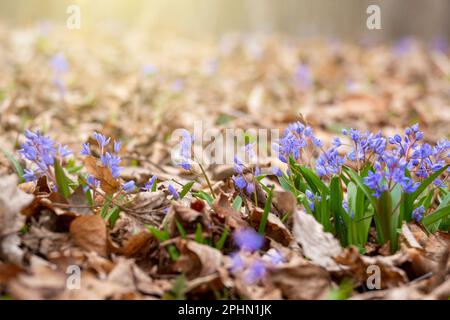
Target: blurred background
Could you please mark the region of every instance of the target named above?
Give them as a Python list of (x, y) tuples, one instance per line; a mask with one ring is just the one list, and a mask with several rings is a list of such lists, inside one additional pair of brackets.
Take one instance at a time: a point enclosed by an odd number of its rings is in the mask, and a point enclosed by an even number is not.
[[(2, 22), (14, 24), (32, 24), (37, 22), (48, 21), (64, 24), (67, 18), (66, 9), (69, 4), (77, 4), (81, 6), (82, 24), (85, 30), (105, 24), (135, 28), (147, 28), (149, 33), (174, 32), (186, 35), (214, 36), (232, 32), (257, 32), (280, 33), (303, 36), (326, 36), (349, 40), (372, 38), (380, 40), (395, 39), (406, 36), (412, 36), (428, 40), (438, 37), (450, 38), (450, 0), (393, 0), (389, 1), (371, 0), (210, 0), (99, 0), (92, 1), (82, 0), (0, 0), (0, 18)], [(382, 30), (371, 31), (366, 28), (367, 8), (371, 3), (381, 6)]]

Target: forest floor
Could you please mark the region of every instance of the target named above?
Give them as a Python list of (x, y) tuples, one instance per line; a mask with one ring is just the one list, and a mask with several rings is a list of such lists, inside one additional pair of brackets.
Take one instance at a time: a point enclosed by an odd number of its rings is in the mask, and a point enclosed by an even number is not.
[[(172, 162), (172, 153), (178, 142), (171, 139), (172, 133), (181, 127), (194, 134), (199, 125), (217, 135), (229, 129), (285, 129), (289, 123), (297, 122), (310, 127), (327, 148), (334, 137), (349, 127), (391, 136), (418, 122), (427, 143), (434, 144), (450, 135), (450, 53), (407, 38), (394, 44), (357, 44), (320, 40), (300, 40), (279, 36), (230, 35), (218, 41), (174, 38), (153, 39), (145, 33), (136, 32), (124, 34), (119, 30), (80, 35), (48, 26), (27, 29), (0, 29), (0, 156), (0, 296), (6, 299), (380, 299), (448, 299), (450, 295), (450, 236), (447, 230), (428, 231), (422, 224), (412, 220), (399, 225), (396, 251), (377, 242), (376, 225), (369, 224), (367, 243), (359, 246), (346, 245), (320, 224), (272, 174), (272, 167), (286, 168), (280, 159), (270, 153), (257, 160), (265, 185), (274, 187), (272, 192), (253, 184), (256, 191), (248, 194), (236, 188), (234, 163), (207, 164), (186, 170)], [(24, 131), (39, 131), (69, 148), (74, 154), (62, 162), (66, 175), (75, 180), (81, 164), (102, 183), (102, 192), (94, 192), (90, 204), (85, 196), (86, 188), (70, 186), (70, 196), (63, 197), (60, 180), (57, 192), (49, 176), (36, 182), (19, 181), (13, 165), (28, 169), (31, 165), (19, 152), (27, 138)], [(105, 175), (100, 177), (101, 166), (89, 162), (80, 154), (83, 143), (90, 142), (93, 158), (102, 156), (103, 148), (96, 148), (95, 131), (122, 143), (116, 152), (122, 159), (120, 177), (113, 181), (115, 203), (108, 200)], [(241, 230), (258, 230), (264, 218), (266, 224), (260, 243), (250, 248), (259, 238)], [(131, 193), (117, 192), (119, 183), (133, 180), (136, 186)], [(142, 190), (153, 176), (157, 177), (154, 189)], [(437, 207), (437, 197), (429, 200), (430, 213)], [(206, 148), (209, 142), (204, 136), (200, 146)]]

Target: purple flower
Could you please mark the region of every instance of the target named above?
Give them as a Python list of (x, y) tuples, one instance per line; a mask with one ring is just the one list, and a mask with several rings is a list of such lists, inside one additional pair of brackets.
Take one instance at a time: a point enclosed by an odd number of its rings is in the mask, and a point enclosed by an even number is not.
[(52, 68), (55, 74), (60, 75), (61, 75), (67, 72), (69, 68), (69, 65), (65, 57), (62, 53), (58, 53), (53, 56), (50, 61), (50, 65)]
[(172, 184), (169, 184), (168, 189), (169, 191), (172, 195), (175, 200), (179, 200), (180, 199), (180, 195), (179, 194), (175, 188)]
[(102, 162), (103, 166), (109, 168), (111, 173), (114, 178), (118, 178), (122, 169), (119, 165), (121, 161), (121, 158), (108, 152), (105, 152), (100, 158)]
[(99, 147), (103, 149), (104, 148), (109, 144), (110, 140), (109, 136), (107, 139), (104, 135), (100, 134), (102, 133), (94, 132), (93, 136), (95, 140), (96, 140), (99, 145)]
[(363, 181), (365, 185), (366, 185), (374, 191), (373, 195), (376, 197), (380, 197), (382, 192), (386, 190), (386, 185), (385, 187), (382, 183), (383, 177), (380, 173), (371, 171), (369, 171), (367, 177), (364, 177)]
[(134, 191), (136, 187), (135, 182), (136, 181), (131, 180), (127, 182), (122, 185), (122, 189), (126, 192), (128, 193)]
[(273, 149), (278, 153), (278, 157), (282, 162), (287, 163), (289, 157), (293, 157), (297, 161), (300, 157), (302, 149), (308, 146), (309, 142), (315, 146), (320, 147), (324, 144), (313, 135), (312, 129), (309, 127), (305, 127), (301, 122), (296, 122), (288, 125), (285, 131), (283, 136), (280, 138), (279, 142), (273, 145)]
[(34, 183), (37, 179), (36, 175), (35, 175), (34, 171), (33, 171), (29, 169), (24, 169), (24, 173), (23, 178), (26, 182), (34, 181)]
[(32, 162), (37, 167), (33, 170), (30, 170), (25, 173), (24, 179), (34, 180), (43, 175), (54, 181), (54, 175), (49, 171), (54, 164), (56, 156), (64, 157), (71, 153), (66, 146), (57, 146), (53, 140), (48, 137), (43, 136), (39, 131), (34, 132), (27, 130), (25, 131), (26, 141), (20, 146), (22, 147), (19, 151), (22, 157)]
[(182, 139), (180, 142), (180, 155), (181, 159), (180, 164), (181, 167), (186, 170), (190, 170), (190, 165), (191, 151), (193, 142), (193, 138), (187, 130), (183, 129), (182, 130)]
[(243, 173), (244, 169), (244, 164), (239, 158), (237, 155), (235, 155), (233, 160), (234, 164), (234, 166), (233, 166), (236, 173), (241, 174)]
[(73, 153), (69, 150), (67, 145), (64, 146), (60, 144), (58, 144), (58, 153), (61, 158), (64, 158), (72, 154)]
[(82, 151), (79, 153), (82, 155), (90, 155), (91, 153), (90, 146), (91, 145), (87, 142), (82, 145)]
[(247, 194), (251, 195), (254, 191), (255, 188), (253, 182), (249, 182), (248, 184), (247, 182), (246, 190)]
[(266, 268), (264, 262), (259, 260), (254, 260), (251, 264), (245, 271), (244, 275), (244, 279), (246, 283), (251, 284), (255, 283), (264, 278), (266, 274)]
[(119, 153), (120, 149), (121, 149), (121, 145), (122, 145), (120, 141), (115, 141), (114, 140), (113, 149), (115, 153)]
[(148, 76), (155, 75), (158, 71), (158, 69), (153, 65), (149, 64), (145, 64), (142, 68), (142, 73), (144, 76)]
[(337, 147), (332, 147), (326, 151), (320, 154), (320, 155), (316, 162), (316, 172), (320, 177), (328, 175), (334, 175), (339, 173), (346, 160), (346, 157), (340, 156), (338, 150), (337, 152)]
[(413, 210), (413, 211), (412, 215), (415, 221), (420, 222), (422, 219), (425, 212), (425, 208), (422, 205)]
[(273, 174), (278, 177), (281, 177), (283, 173), (282, 170), (277, 167), (273, 167), (272, 170)]
[(85, 191), (90, 188), (94, 190), (98, 188), (100, 185), (100, 181), (96, 179), (91, 175), (88, 175), (86, 180), (88, 184), (88, 186), (86, 186)]
[(300, 64), (296, 69), (296, 70), (293, 77), (294, 83), (295, 86), (299, 89), (303, 91), (305, 91), (311, 87), (313, 81), (310, 69), (309, 68), (306, 64)]
[(154, 176), (152, 176), (146, 184), (145, 184), (143, 189), (146, 191), (150, 191), (152, 190), (154, 185), (155, 185), (157, 177), (155, 174)]
[(244, 229), (237, 230), (234, 234), (234, 241), (235, 243), (241, 250), (248, 251), (252, 252), (258, 250), (263, 246), (264, 242), (264, 238), (252, 228), (242, 228)]
[(234, 274), (235, 273), (243, 269), (244, 267), (244, 263), (241, 256), (239, 252), (236, 252), (231, 254), (231, 260), (232, 258), (231, 265), (231, 270)]
[(242, 190), (246, 187), (247, 183), (247, 182), (243, 176), (234, 176), (233, 178), (234, 184), (235, 182), (236, 187)]
[(278, 264), (283, 263), (285, 259), (281, 253), (277, 250), (271, 249), (267, 254), (270, 259), (270, 262), (273, 264)]

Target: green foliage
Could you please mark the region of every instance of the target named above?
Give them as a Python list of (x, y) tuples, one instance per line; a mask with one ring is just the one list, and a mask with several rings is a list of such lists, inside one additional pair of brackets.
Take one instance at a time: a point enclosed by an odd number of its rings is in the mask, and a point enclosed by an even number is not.
[(18, 176), (19, 180), (20, 183), (24, 182), (23, 176), (24, 174), (24, 170), (20, 163), (19, 162), (11, 153), (6, 150), (2, 148), (0, 148), (0, 149), (16, 172)]
[[(433, 188), (431, 183), (447, 169), (448, 165), (421, 181), (419, 187), (413, 193), (405, 193), (400, 185), (396, 184), (381, 193), (380, 197), (375, 197), (372, 190), (364, 184), (364, 179), (372, 168), (368, 165), (358, 171), (346, 166), (342, 166), (342, 172), (329, 178), (322, 179), (312, 170), (299, 164), (291, 157), (289, 161), (290, 176), (284, 175), (277, 177), (282, 187), (293, 194), (301, 205), (323, 225), (325, 231), (332, 232), (340, 241), (343, 246), (354, 245), (362, 249), (367, 242), (371, 225), (376, 227), (378, 244), (390, 243), (390, 248), (393, 253), (398, 247), (398, 231), (404, 221), (409, 222), (412, 218), (413, 209), (421, 205), (431, 213), (425, 216), (421, 222), (429, 231), (435, 231), (439, 229), (447, 230), (450, 223), (450, 197), (448, 191), (441, 188)], [(315, 196), (313, 201), (306, 196), (307, 190)], [(435, 192), (440, 200), (437, 206), (433, 203), (436, 199)], [(344, 210), (344, 200), (347, 206)], [(269, 190), (265, 190), (270, 197)]]

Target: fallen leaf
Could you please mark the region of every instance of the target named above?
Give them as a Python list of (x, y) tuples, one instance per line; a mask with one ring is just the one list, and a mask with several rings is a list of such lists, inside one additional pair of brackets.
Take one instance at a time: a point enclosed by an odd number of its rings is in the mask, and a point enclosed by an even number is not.
[(294, 227), (293, 231), (295, 239), (302, 247), (304, 255), (318, 265), (328, 268), (336, 268), (336, 262), (332, 259), (338, 255), (343, 251), (337, 239), (330, 233), (324, 232), (321, 224), (317, 222), (313, 216), (308, 214), (303, 211), (297, 210), (294, 216)]
[(108, 245), (107, 230), (105, 222), (100, 216), (96, 215), (92, 215), (90, 216), (81, 216), (74, 219), (70, 225), (70, 233), (73, 239), (77, 245), (84, 249), (88, 251), (93, 251), (97, 253), (102, 256), (107, 256), (108, 252)]
[(241, 213), (236, 210), (232, 208), (229, 200), (227, 196), (222, 192), (217, 199), (213, 203), (212, 207), (214, 211), (214, 215), (221, 221), (225, 223), (225, 224), (233, 229), (236, 229), (240, 227), (247, 227), (248, 223), (242, 218)]
[(0, 238), (7, 235), (19, 231), (23, 224), (25, 217), (20, 214), (21, 210), (33, 201), (33, 196), (26, 193), (17, 187), (18, 178), (14, 175), (9, 176), (0, 176), (0, 183)]
[[(284, 246), (288, 246), (294, 239), (291, 233), (285, 225), (281, 221), (277, 216), (269, 212), (266, 225), (265, 234), (267, 236), (284, 245)], [(263, 215), (264, 211), (259, 208), (254, 208), (251, 213), (249, 219), (251, 225), (256, 229), (258, 229)]]
[(223, 263), (222, 259), (223, 257), (220, 251), (212, 247), (188, 240), (182, 240), (177, 243), (177, 246), (180, 251), (181, 255), (174, 264), (174, 271), (186, 273), (184, 274), (190, 279), (209, 275), (216, 272)]
[(325, 299), (327, 296), (331, 287), (331, 279), (327, 270), (321, 267), (300, 259), (295, 259), (290, 263), (277, 267), (269, 268), (269, 281), (273, 283), (275, 287), (279, 288), (281, 290), (283, 297), (293, 300)]

